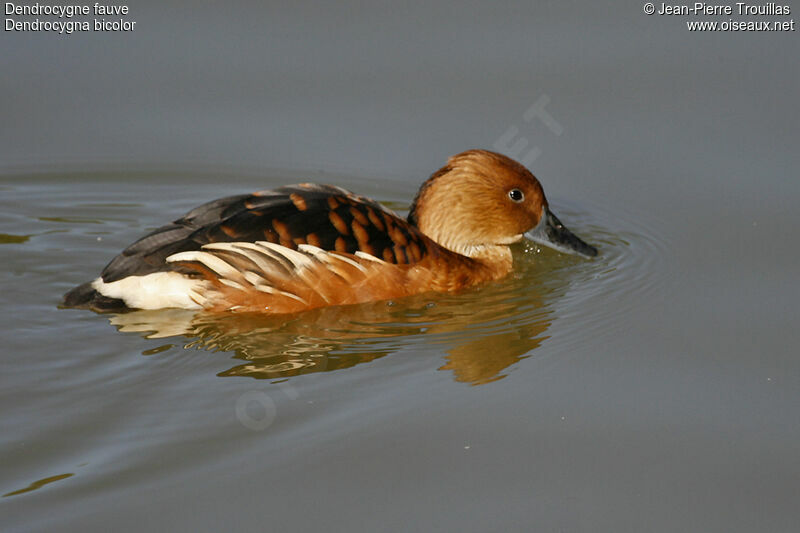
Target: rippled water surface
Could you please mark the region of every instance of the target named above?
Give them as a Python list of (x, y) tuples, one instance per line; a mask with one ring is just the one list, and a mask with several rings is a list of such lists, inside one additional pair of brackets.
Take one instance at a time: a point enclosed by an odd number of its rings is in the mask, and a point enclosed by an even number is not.
[[(800, 367), (797, 319), (800, 210), (797, 33), (687, 33), (684, 18), (643, 15), (641, 5), (513, 3), (451, 6), (440, 1), (400, 10), (395, 5), (207, 3), (188, 6), (144, 1), (130, 8), (136, 32), (78, 35), (2, 32), (0, 62), (0, 265), (0, 531), (602, 531), (795, 532), (800, 521)], [(591, 261), (522, 243), (514, 247), (515, 273), (500, 281), (454, 294), (433, 294), (284, 316), (217, 315), (171, 310), (107, 314), (57, 308), (63, 292), (96, 276), (111, 258), (140, 235), (213, 198), (305, 181), (338, 184), (405, 213), (420, 183), (453, 153), (476, 147), (500, 150), (525, 161), (540, 179), (556, 216), (601, 253)]]
[[(199, 350), (231, 353), (237, 364), (217, 375), (274, 380), (314, 372), (332, 371), (366, 363), (405, 349), (435, 348), (444, 355), (440, 370), (449, 370), (456, 381), (479, 385), (505, 377), (519, 360), (529, 357), (550, 336), (546, 333), (556, 316), (569, 313), (579, 322), (581, 330), (600, 336), (614, 333), (614, 313), (593, 313), (585, 304), (607, 298), (611, 288), (625, 286), (614, 298), (640, 301), (652, 291), (664, 290), (669, 278), (669, 267), (656, 272), (649, 268), (655, 260), (667, 261), (663, 244), (645, 230), (598, 210), (592, 215), (591, 207), (565, 206), (558, 210), (576, 232), (602, 249), (602, 260), (589, 260), (562, 254), (526, 241), (514, 247), (516, 269), (507, 279), (453, 294), (426, 294), (400, 300), (318, 309), (293, 315), (267, 316), (252, 314), (223, 315), (174, 309), (132, 312), (94, 316), (95, 323), (106, 320), (122, 333), (137, 333), (145, 339), (163, 339), (160, 345), (144, 349), (142, 355), (153, 355), (172, 350)], [(159, 182), (146, 185), (123, 185), (120, 176), (97, 174), (93, 179), (116, 184), (103, 190), (103, 202), (90, 201), (94, 182), (74, 176), (25, 176), (14, 180), (28, 185), (8, 185), (6, 213), (13, 220), (25, 220), (32, 233), (28, 235), (5, 234), (5, 244), (28, 244), (9, 250), (14, 255), (56, 254), (74, 267), (64, 268), (57, 285), (66, 287), (94, 277), (124, 241), (182, 214), (189, 199), (175, 197), (180, 186)], [(224, 194), (224, 189), (215, 185), (199, 186), (191, 195), (199, 204), (202, 192)], [(409, 203), (377, 197), (404, 215)], [(88, 313), (64, 309), (53, 317), (73, 319)], [(192, 178), (175, 174), (164, 179), (179, 184)], [(266, 178), (266, 187), (282, 185), (280, 176)], [(250, 181), (244, 176), (225, 176), (223, 181)], [(132, 200), (132, 195), (151, 199), (147, 205)], [(133, 176), (133, 182), (151, 181), (148, 175)], [(59, 291), (49, 296), (51, 303), (58, 303)]]

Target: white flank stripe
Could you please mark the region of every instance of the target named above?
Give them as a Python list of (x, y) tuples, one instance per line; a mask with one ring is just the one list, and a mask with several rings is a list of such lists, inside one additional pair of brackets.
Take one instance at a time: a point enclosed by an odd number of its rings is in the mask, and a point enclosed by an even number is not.
[(386, 262), (370, 254), (363, 252), (359, 250), (360, 251), (356, 251), (354, 255), (357, 257), (375, 262), (380, 263), (386, 263)]
[(366, 268), (365, 268), (361, 265), (355, 261), (343, 255), (336, 254), (336, 255), (330, 254), (337, 259), (352, 265), (361, 271), (365, 273), (367, 272)]
[(255, 286), (264, 285), (268, 283), (266, 279), (259, 275), (251, 271), (247, 271), (243, 273), (243, 275), (245, 280), (251, 284)]
[(297, 248), (303, 252), (309, 253), (316, 256), (321, 255), (328, 253), (320, 248), (312, 245), (306, 244), (299, 244)]
[(245, 287), (238, 283), (224, 278), (219, 278), (220, 283), (221, 283), (232, 288), (239, 290), (245, 290)]
[[(284, 256), (281, 254), (269, 248), (256, 245), (255, 251), (265, 259), (287, 270), (295, 270), (295, 265)], [(270, 267), (268, 270), (277, 270), (279, 269)]]
[(287, 259), (291, 263), (299, 270), (313, 266), (313, 263), (309, 257), (304, 254), (283, 246), (265, 241), (257, 241), (257, 244), (265, 247)]
[(284, 291), (275, 288), (270, 286), (259, 285), (255, 286), (256, 290), (266, 293), (285, 296), (296, 300), (306, 305), (309, 303), (304, 299), (294, 294)]
[(275, 260), (272, 255), (262, 248), (252, 243), (229, 243), (232, 244), (229, 251), (237, 253), (253, 261), (262, 271), (267, 272), (275, 271)]
[(239, 277), (238, 271), (226, 262), (219, 258), (208, 252), (196, 251), (188, 251), (174, 254), (166, 258), (167, 262), (187, 261), (188, 262), (198, 262), (204, 265), (221, 276), (230, 277)]

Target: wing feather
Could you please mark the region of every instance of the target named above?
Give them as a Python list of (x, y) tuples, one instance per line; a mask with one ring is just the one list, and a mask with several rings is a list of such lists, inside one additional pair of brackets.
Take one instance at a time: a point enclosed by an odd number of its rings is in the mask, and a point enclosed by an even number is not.
[[(409, 267), (385, 262), (373, 257), (368, 259), (356, 255), (324, 250), (308, 245), (302, 245), (295, 250), (268, 242), (261, 241), (254, 243), (221, 243), (206, 245), (199, 251), (178, 253), (167, 258), (168, 263), (177, 264), (205, 275), (210, 282), (203, 285), (194, 299), (212, 310), (291, 312), (332, 304), (348, 304), (369, 300), (381, 287), (385, 292), (388, 288), (398, 294), (406, 294), (405, 277)], [(251, 270), (241, 271), (235, 267), (244, 263), (258, 266), (258, 271)], [(285, 271), (287, 263), (291, 270)]]
[(416, 263), (435, 251), (428, 239), (418, 229), (375, 201), (355, 195), (341, 188), (323, 185), (302, 184), (244, 195), (232, 196), (213, 201), (193, 209), (180, 219), (154, 230), (131, 245), (109, 263), (101, 274), (103, 281), (108, 283), (130, 276), (173, 270), (196, 275), (196, 271), (186, 270), (183, 261), (168, 261), (167, 257), (186, 252), (198, 252), (208, 245), (235, 244), (234, 248), (221, 248), (252, 262), (251, 269), (263, 270), (265, 261), (270, 265), (281, 264), (285, 273), (296, 270), (297, 263), (308, 265), (309, 249), (299, 255), (283, 252), (276, 254), (254, 246), (261, 241), (294, 251), (307, 244), (327, 253), (337, 251), (359, 258), (355, 264), (362, 265), (367, 256), (391, 263)]

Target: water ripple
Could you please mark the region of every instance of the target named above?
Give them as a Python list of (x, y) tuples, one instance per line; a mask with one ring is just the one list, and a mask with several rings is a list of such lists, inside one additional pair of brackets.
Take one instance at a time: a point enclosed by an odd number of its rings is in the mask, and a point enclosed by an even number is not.
[[(558, 212), (562, 212), (583, 238), (598, 247), (600, 254), (594, 261), (572, 261), (558, 269), (558, 278), (569, 278), (568, 288), (558, 300), (559, 317), (570, 320), (571, 326), (581, 333), (571, 341), (589, 338), (595, 340), (618, 334), (627, 327), (619, 318), (627, 315), (633, 310), (644, 309), (658, 303), (675, 279), (675, 267), (669, 245), (647, 221), (646, 216), (618, 210), (613, 212), (594, 206), (590, 208), (577, 209), (567, 206), (558, 206)], [(551, 257), (553, 261), (564, 263), (563, 257), (557, 258), (548, 250), (528, 249), (529, 253)]]

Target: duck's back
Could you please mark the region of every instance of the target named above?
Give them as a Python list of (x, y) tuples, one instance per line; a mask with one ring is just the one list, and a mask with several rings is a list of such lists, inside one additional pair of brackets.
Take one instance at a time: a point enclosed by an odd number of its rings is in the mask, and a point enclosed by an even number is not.
[[(341, 188), (324, 185), (302, 184), (243, 195), (230, 196), (201, 205), (180, 218), (151, 232), (126, 248), (105, 267), (99, 279), (108, 284), (136, 276), (145, 276), (161, 272), (172, 272), (195, 278), (198, 270), (183, 262), (169, 262), (167, 258), (183, 252), (199, 251), (205, 245), (216, 243), (252, 243), (264, 241), (296, 251), (300, 245), (310, 245), (321, 250), (349, 254), (367, 254), (387, 263), (399, 265), (417, 263), (429, 252), (429, 240), (419, 230), (373, 200), (355, 195)], [(122, 299), (103, 296), (90, 281), (65, 294), (64, 305), (68, 307), (86, 307), (101, 311), (124, 309), (129, 307)]]

